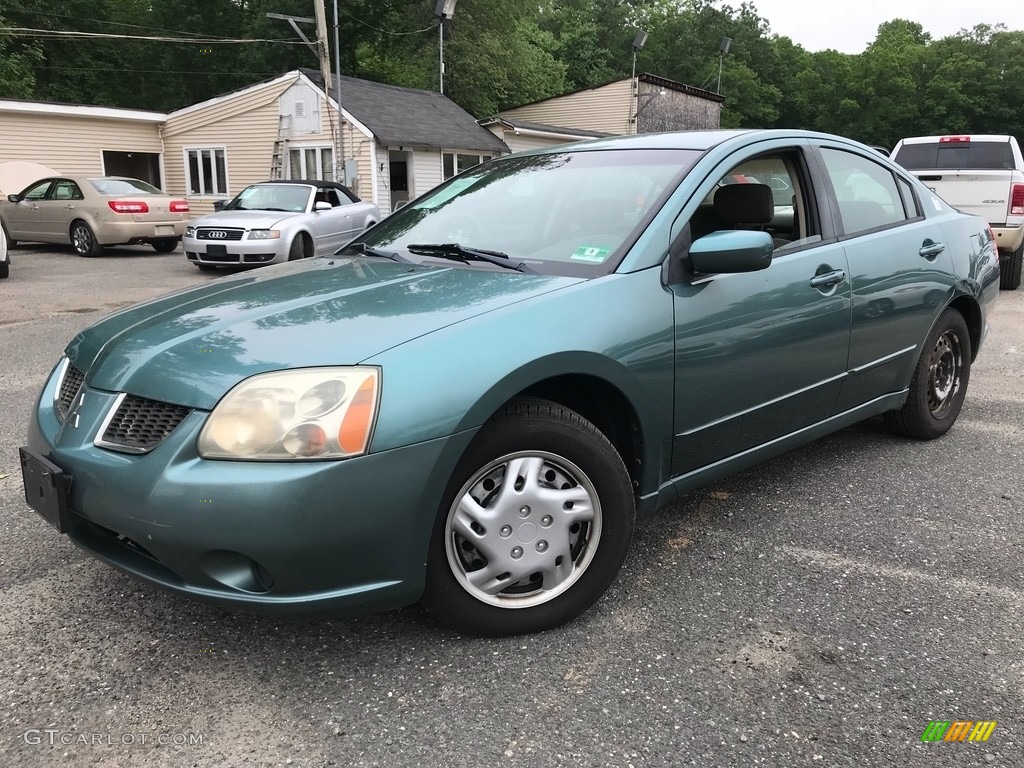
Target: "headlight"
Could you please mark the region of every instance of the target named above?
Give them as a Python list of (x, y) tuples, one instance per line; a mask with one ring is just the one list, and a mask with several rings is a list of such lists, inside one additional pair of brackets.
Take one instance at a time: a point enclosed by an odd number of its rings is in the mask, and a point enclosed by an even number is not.
[(184, 234), (185, 237), (195, 238), (196, 231), (194, 226), (186, 226)]
[(317, 459), (339, 459), (361, 455), (367, 450), (377, 410), (380, 388), (380, 370), (372, 367), (333, 367), (281, 371), (256, 375), (235, 386), (217, 405), (207, 420), (198, 440), (198, 453), (205, 458), (241, 459), (271, 461)]
[(248, 239), (254, 240), (279, 239), (281, 234), (279, 230), (254, 229), (249, 232)]

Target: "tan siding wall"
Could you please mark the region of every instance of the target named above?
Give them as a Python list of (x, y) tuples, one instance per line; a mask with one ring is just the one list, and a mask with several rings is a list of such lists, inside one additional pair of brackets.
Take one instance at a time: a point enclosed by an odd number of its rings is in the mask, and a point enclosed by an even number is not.
[(63, 174), (99, 174), (103, 172), (102, 151), (161, 153), (161, 146), (157, 123), (118, 120), (105, 118), (67, 117), (55, 114), (6, 112), (0, 112), (0, 162), (23, 160), (44, 164)]
[(630, 78), (601, 87), (551, 99), (534, 104), (504, 111), (500, 115), (510, 118), (530, 121), (552, 126), (627, 135), (630, 131), (630, 120), (632, 98)]
[(436, 150), (419, 150), (413, 152), (412, 169), (412, 176), (409, 194), (410, 199), (417, 197), (432, 189), (443, 182), (443, 172), (441, 156), (441, 152)]
[[(172, 116), (164, 126), (165, 160), (167, 190), (170, 194), (183, 195), (187, 193), (185, 147), (225, 147), (228, 184), (227, 197), (231, 197), (247, 185), (269, 178), (274, 145), (277, 138), (279, 119), (278, 97), (288, 84), (279, 84), (273, 88), (264, 88), (184, 115)], [(221, 196), (190, 196), (189, 201), (193, 215), (202, 215), (213, 211), (212, 202)]]
[[(274, 144), (278, 137), (281, 107), (280, 98), (288, 89), (290, 83), (284, 82), (248, 93), (226, 102), (219, 103), (186, 115), (172, 116), (164, 128), (168, 190), (175, 194), (184, 194), (186, 188), (185, 147), (208, 146), (225, 146), (226, 152), (229, 192), (232, 196), (249, 184), (267, 180), (270, 176)], [(371, 140), (346, 122), (343, 131), (343, 157), (357, 160), (358, 178), (352, 185), (356, 194), (364, 200), (373, 201), (370, 154)], [(283, 156), (286, 164), (290, 146), (332, 145), (331, 120), (326, 119), (326, 105), (321, 93), (320, 109), (325, 116), (319, 133), (288, 137), (283, 143)], [(192, 197), (189, 202), (194, 214), (199, 215), (212, 211), (213, 198)], [(336, 122), (337, 113), (331, 108), (331, 115)]]

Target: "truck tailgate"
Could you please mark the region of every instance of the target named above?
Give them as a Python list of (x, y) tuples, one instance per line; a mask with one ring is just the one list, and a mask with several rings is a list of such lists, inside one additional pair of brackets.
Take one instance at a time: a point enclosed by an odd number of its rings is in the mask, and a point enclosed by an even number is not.
[(994, 224), (1002, 224), (1006, 222), (1011, 189), (1012, 171), (1006, 170), (919, 170), (911, 172), (950, 205), (965, 213), (977, 215)]

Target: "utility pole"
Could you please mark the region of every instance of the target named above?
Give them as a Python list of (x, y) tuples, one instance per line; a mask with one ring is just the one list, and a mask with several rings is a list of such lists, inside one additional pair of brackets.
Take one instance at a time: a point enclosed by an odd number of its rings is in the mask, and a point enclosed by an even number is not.
[(341, 81), (340, 58), (339, 27), (338, 0), (334, 0), (333, 6), (334, 16), (335, 78), (335, 99), (338, 110), (338, 128), (337, 151), (334, 160), (334, 180), (344, 184), (348, 186), (350, 182), (347, 178), (343, 153), (343, 123), (341, 101)]
[[(271, 13), (266, 14), (267, 18), (286, 20), (318, 58), (321, 74), (324, 84), (324, 94), (329, 102), (332, 80), (326, 18), (325, 0), (314, 0), (314, 10), (315, 18), (302, 17)], [(338, 117), (336, 133), (332, 138), (334, 160), (333, 164), (335, 180), (344, 183), (343, 141), (340, 96), (340, 63), (338, 64), (339, 74), (337, 79), (336, 100), (338, 108)], [(312, 43), (298, 26), (298, 22), (316, 25), (316, 41)], [(340, 55), (338, 51), (337, 8), (337, 0), (334, 4), (335, 16), (335, 33), (336, 63), (340, 62)]]

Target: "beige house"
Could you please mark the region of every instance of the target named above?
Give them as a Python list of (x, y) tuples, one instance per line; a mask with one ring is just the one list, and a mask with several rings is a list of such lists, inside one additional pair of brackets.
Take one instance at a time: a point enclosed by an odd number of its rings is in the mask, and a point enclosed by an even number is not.
[(146, 180), (174, 195), (186, 196), (195, 215), (212, 211), (214, 201), (232, 196), (249, 184), (273, 178), (341, 178), (363, 199), (375, 202), (384, 214), (465, 168), (510, 150), (497, 136), (478, 125), (474, 118), (441, 94), (343, 77), (341, 83), (340, 161), (335, 161), (339, 124), (337, 102), (323, 93), (318, 72), (299, 70), (167, 114), (98, 107), (0, 100), (0, 162), (31, 159), (64, 174), (127, 175)]
[[(160, 186), (162, 177), (162, 148), (160, 128), (167, 116), (159, 113), (110, 108), (11, 100), (0, 100), (0, 163), (30, 160), (69, 175), (124, 175), (142, 179)], [(0, 178), (0, 189), (5, 195), (22, 189), (6, 189)]]
[(513, 152), (593, 137), (697, 129), (717, 129), (720, 125), (720, 113), (724, 97), (715, 93), (646, 73), (633, 78), (626, 78), (585, 90), (543, 100), (503, 111), (499, 116), (480, 122), (508, 145)]

